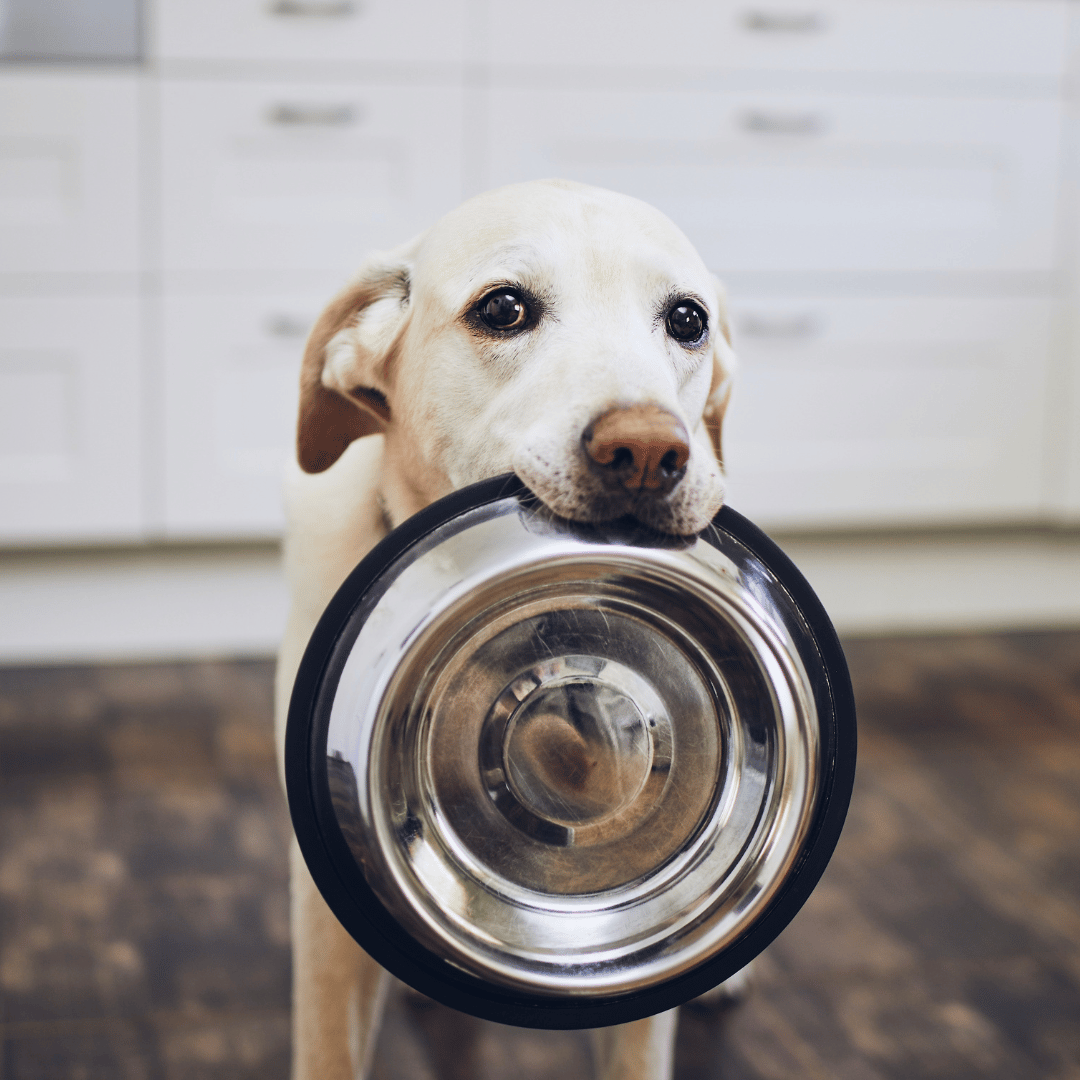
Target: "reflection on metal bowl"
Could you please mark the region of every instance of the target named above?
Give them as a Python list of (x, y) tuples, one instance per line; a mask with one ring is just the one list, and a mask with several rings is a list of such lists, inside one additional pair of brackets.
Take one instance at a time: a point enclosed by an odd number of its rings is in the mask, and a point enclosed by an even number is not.
[(829, 621), (805, 581), (769, 540), (727, 508), (701, 538), (673, 539), (628, 523), (585, 527), (554, 518), (512, 475), (476, 485), (430, 507), (386, 538), (343, 585), (314, 633), (294, 688), (287, 742), (287, 776), (294, 826), (313, 876), (339, 919), (372, 955), (406, 982), (454, 1007), (508, 1023), (570, 1028), (621, 1022), (677, 1005), (738, 970), (785, 926), (816, 883), (839, 835), (854, 776), (855, 725), (846, 665)]

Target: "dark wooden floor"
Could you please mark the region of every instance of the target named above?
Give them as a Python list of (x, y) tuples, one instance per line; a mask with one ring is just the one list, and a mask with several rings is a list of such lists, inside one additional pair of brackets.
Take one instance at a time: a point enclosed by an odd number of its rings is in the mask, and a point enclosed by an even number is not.
[[(1080, 1078), (1080, 633), (854, 641), (848, 650), (860, 704), (861, 756), (856, 798), (837, 855), (808, 906), (759, 963), (757, 988), (747, 1002), (720, 1015), (684, 1010), (678, 1046), (678, 1080), (917, 1080), (921, 1078)], [(269, 726), (271, 666), (260, 663), (0, 669), (0, 1080), (271, 1080), (287, 1076), (289, 960), (284, 856), (286, 820), (274, 770)], [(588, 1075), (588, 1050), (581, 1035), (518, 1031), (468, 1020), (439, 1007), (397, 999), (384, 1028), (377, 1066), (378, 1080), (577, 1080)]]

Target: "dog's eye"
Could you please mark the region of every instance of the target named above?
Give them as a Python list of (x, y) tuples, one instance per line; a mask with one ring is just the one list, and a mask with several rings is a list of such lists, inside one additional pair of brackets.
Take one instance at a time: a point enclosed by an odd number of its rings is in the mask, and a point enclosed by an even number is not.
[(676, 306), (667, 314), (666, 327), (669, 334), (680, 343), (689, 344), (699, 341), (704, 334), (707, 324), (707, 316), (698, 305), (688, 301), (684, 301)]
[(529, 310), (520, 295), (514, 291), (505, 288), (494, 291), (482, 299), (476, 309), (481, 320), (490, 328), (500, 331), (510, 331), (524, 327), (529, 317)]

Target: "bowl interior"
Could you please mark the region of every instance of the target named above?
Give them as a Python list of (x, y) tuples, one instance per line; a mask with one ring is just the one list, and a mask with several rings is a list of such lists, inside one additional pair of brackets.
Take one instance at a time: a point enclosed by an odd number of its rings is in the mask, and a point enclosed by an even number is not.
[(427, 949), (480, 980), (531, 996), (607, 997), (647, 990), (705, 963), (738, 938), (773, 902), (799, 857), (814, 816), (821, 785), (819, 719), (813, 685), (797, 643), (798, 617), (779, 583), (750, 574), (709, 538), (652, 547), (622, 533), (568, 527), (515, 496), (459, 513), (393, 559), (370, 582), (335, 647), (338, 676), (329, 693), (325, 757), (333, 817), (369, 889), (399, 926)]

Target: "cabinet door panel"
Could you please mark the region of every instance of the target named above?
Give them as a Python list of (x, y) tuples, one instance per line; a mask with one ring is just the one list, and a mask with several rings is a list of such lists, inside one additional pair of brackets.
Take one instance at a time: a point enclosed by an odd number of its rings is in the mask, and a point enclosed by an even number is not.
[(11, 541), (123, 539), (138, 537), (143, 530), (141, 401), (138, 334), (140, 305), (136, 298), (84, 298), (0, 298), (0, 540)]
[[(590, 91), (541, 93), (505, 87), (492, 93), (489, 106), (490, 186), (544, 176), (559, 176), (622, 191), (652, 203), (676, 220), (716, 271), (869, 270), (892, 271), (1031, 271), (1052, 268), (1055, 255), (1055, 210), (1059, 168), (1060, 108), (1051, 101), (880, 98), (810, 95)], [(495, 122), (503, 115), (530, 117), (525, 126)]]
[(895, 73), (963, 75), (1057, 76), (1064, 68), (1067, 43), (1067, 4), (1060, 0), (874, 0), (811, 0), (807, 3), (682, 1), (677, 4), (633, 0), (618, 7), (578, 0), (548, 0), (541, 16), (529, 5), (496, 4), (488, 0), (493, 16), (487, 20), (488, 60), (495, 65), (557, 64), (596, 68), (744, 71)]
[(461, 59), (466, 24), (464, 0), (413, 0), (407, 5), (388, 0), (158, 0), (154, 52), (163, 58), (238, 60), (386, 61), (400, 63), (456, 62)]
[(989, 521), (1038, 516), (1043, 510), (1047, 371), (1053, 302), (1040, 299), (742, 299), (732, 304), (740, 378), (725, 433), (733, 506), (769, 526), (868, 525), (887, 523)]
[(138, 269), (138, 240), (137, 81), (133, 75), (69, 76), (20, 72), (0, 74), (0, 272), (41, 272), (134, 271)]
[(396, 245), (412, 237), (461, 199), (462, 93), (453, 89), (385, 88), (358, 90), (355, 85), (166, 82), (162, 90), (164, 266), (167, 270), (246, 269), (353, 269), (369, 249)]
[(249, 297), (171, 296), (164, 301), (166, 529), (173, 536), (220, 535), (224, 536), (275, 535), (283, 528), (280, 486), (287, 457), (294, 452), (300, 359), (306, 335), (329, 294)]
[[(1053, 267), (1060, 115), (1057, 103), (758, 94), (580, 92), (544, 94), (506, 89), (491, 95), (490, 118), (490, 186), (541, 176), (559, 176), (636, 195), (673, 217), (716, 271), (829, 270), (938, 271), (947, 270), (1043, 270)], [(497, 113), (530, 117), (524, 126), (497, 123)]]

